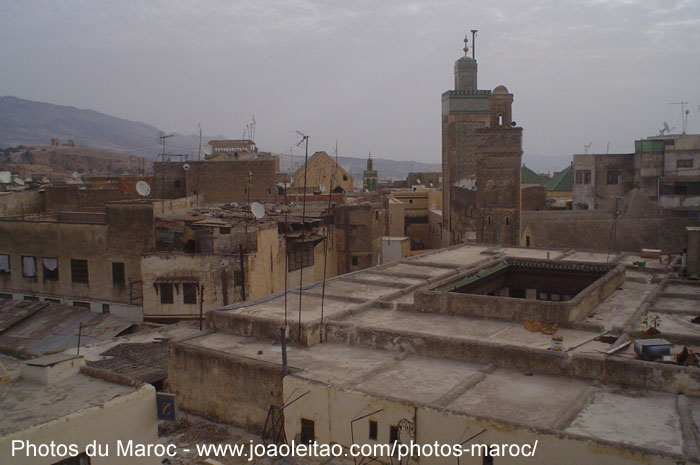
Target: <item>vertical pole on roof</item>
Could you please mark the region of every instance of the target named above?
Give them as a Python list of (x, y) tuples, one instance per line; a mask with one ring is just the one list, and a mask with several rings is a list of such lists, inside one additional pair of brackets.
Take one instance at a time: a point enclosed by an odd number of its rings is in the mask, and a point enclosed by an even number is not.
[(204, 290), (204, 286), (200, 284), (200, 295), (199, 316), (199, 330), (202, 331), (203, 327), (203, 311), (204, 293), (203, 295)]
[(304, 257), (304, 241), (305, 215), (306, 199), (307, 179), (308, 157), (308, 142), (309, 136), (297, 130), (297, 132), (302, 138), (300, 142), (296, 145), (300, 145), (303, 141), (305, 144), (305, 154), (304, 177), (304, 183), (302, 207), (302, 245), (301, 266), (300, 270), (299, 293), (298, 326), (298, 340), (300, 343), (302, 339), (301, 324), (302, 301), (303, 287), (303, 279)]
[(79, 323), (78, 344), (77, 342), (77, 354), (78, 356), (80, 351), (81, 339), (82, 327), (83, 327), (82, 323)]
[(334, 171), (330, 178), (328, 206), (326, 212), (326, 233), (324, 239), (324, 255), (323, 278), (322, 289), (321, 310), (320, 333), (319, 332), (320, 342), (323, 342), (324, 326), (323, 327), (325, 292), (326, 278), (327, 262), (328, 242), (330, 231), (329, 217), (332, 203), (333, 181), (337, 173), (337, 159), (338, 157), (337, 142), (336, 140), (335, 155), (335, 163)]
[(242, 243), (239, 242), (239, 257), (241, 272), (241, 292), (242, 300), (244, 301), (246, 300), (245, 279), (244, 259), (243, 256), (243, 247)]

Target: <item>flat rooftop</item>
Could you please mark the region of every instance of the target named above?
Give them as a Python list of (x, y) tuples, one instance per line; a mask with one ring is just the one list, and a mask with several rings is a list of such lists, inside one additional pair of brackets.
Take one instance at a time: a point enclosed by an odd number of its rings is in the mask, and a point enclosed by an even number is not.
[[(700, 368), (637, 360), (629, 336), (648, 329), (643, 322), (645, 314), (659, 314), (661, 336), (672, 343), (674, 352), (685, 346), (700, 354), (700, 325), (693, 320), (699, 315), (700, 283), (679, 280), (670, 264), (627, 254), (570, 250), (477, 246), (464, 244), (333, 278), (327, 281), (322, 315), (320, 282), (304, 288), (300, 307), (298, 289), (287, 293), (286, 317), (291, 330), (288, 358), (294, 376), (405, 403), (425, 405), (499, 423), (619, 446), (633, 451), (682, 457), (688, 445), (688, 427), (680, 418), (691, 418), (697, 427), (700, 421)], [(554, 335), (562, 337), (561, 350), (552, 350), (552, 334), (532, 330), (519, 321), (427, 311), (414, 304), (417, 295), (479, 268), (510, 258), (598, 264), (622, 268), (626, 279), (617, 282), (608, 295), (579, 320), (557, 326)], [(231, 305), (209, 313), (209, 322), (215, 331), (179, 342), (185, 346), (206, 348), (225, 357), (243, 357), (281, 365), (279, 330), (285, 323), (284, 292), (242, 305)], [(678, 392), (688, 395), (688, 403), (678, 402)]]
[(112, 399), (135, 391), (140, 388), (126, 386), (112, 383), (81, 374), (77, 374), (60, 381), (47, 385), (26, 380), (20, 376), (20, 362), (16, 359), (0, 354), (0, 361), (9, 372), (11, 379), (10, 385), (0, 386), (0, 436), (4, 436), (14, 432), (42, 424), (91, 407), (99, 406)]

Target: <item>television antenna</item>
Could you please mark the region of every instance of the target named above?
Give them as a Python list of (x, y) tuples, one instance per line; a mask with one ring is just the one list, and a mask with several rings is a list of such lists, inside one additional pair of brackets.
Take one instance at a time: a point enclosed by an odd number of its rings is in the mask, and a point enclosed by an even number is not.
[(166, 153), (165, 149), (166, 145), (166, 139), (174, 136), (174, 134), (167, 135), (163, 132), (161, 131), (159, 135), (160, 142), (163, 148), (162, 153), (162, 161), (165, 161), (165, 153)]
[(253, 202), (251, 205), (251, 211), (254, 217), (259, 220), (263, 218), (266, 214), (264, 205), (258, 202)]
[(676, 105), (680, 105), (681, 107), (681, 115), (683, 131), (682, 134), (685, 135), (686, 133), (686, 129), (687, 119), (689, 112), (690, 111), (685, 109), (685, 105), (689, 104), (689, 102), (687, 101), (682, 101), (678, 102), (672, 102), (669, 104)]
[(149, 184), (142, 180), (136, 183), (136, 191), (139, 195), (140, 196), (142, 201), (143, 201), (145, 197), (149, 196), (151, 192), (151, 188)]
[(589, 144), (584, 144), (584, 145), (585, 151), (584, 149), (584, 154), (588, 154), (588, 152), (593, 143), (593, 141), (590, 141)]

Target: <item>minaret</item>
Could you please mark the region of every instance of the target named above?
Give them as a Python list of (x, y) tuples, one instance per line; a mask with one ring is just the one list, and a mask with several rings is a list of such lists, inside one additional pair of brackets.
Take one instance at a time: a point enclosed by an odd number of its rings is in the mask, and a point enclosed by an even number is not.
[(472, 56), (468, 55), (468, 36), (464, 37), (463, 55), (454, 64), (455, 89), (442, 93), (442, 122), (443, 216), (443, 246), (462, 242), (472, 233), (476, 232), (476, 217), (465, 213), (464, 203), (467, 198), (474, 195), (476, 175), (475, 130), (489, 124), (490, 117), (489, 90), (479, 90), (477, 86), (477, 62), (475, 58), (475, 39), (477, 30), (472, 30)]
[(370, 152), (367, 160), (366, 169), (363, 174), (363, 184), (365, 191), (370, 192), (377, 191), (378, 181), (378, 175), (377, 171), (373, 170), (373, 161), (371, 157), (371, 152)]

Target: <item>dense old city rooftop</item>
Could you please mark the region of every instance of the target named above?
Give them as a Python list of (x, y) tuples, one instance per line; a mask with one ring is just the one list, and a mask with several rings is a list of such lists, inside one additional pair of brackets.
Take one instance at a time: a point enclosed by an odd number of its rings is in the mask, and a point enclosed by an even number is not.
[[(176, 354), (190, 351), (205, 353), (214, 360), (251, 360), (281, 371), (280, 329), (288, 320), (293, 344), (288, 349), (289, 375), (284, 379), (285, 401), (293, 397), (287, 390), (297, 380), (381, 400), (416, 406), (473, 419), (489, 429), (537, 432), (541, 441), (558, 438), (575, 450), (577, 441), (622, 451), (620, 458), (651, 456), (700, 460), (697, 433), (700, 417), (700, 367), (641, 361), (636, 356), (629, 336), (648, 329), (641, 321), (658, 315), (658, 329), (673, 346), (671, 353), (678, 353), (684, 345), (696, 353), (700, 352), (700, 326), (695, 322), (700, 314), (700, 284), (673, 278), (673, 262), (645, 259), (633, 254), (461, 245), (337, 277), (326, 283), (322, 311), (321, 282), (304, 288), (300, 315), (298, 290), (288, 293), (286, 312), (284, 293), (209, 313), (211, 331), (176, 342), (169, 375), (185, 406), (197, 410), (197, 402), (184, 387)], [(554, 330), (561, 339), (561, 350), (552, 350), (552, 333), (528, 328), (530, 318), (543, 319), (537, 312), (508, 313), (510, 304), (524, 299), (498, 298), (489, 315), (479, 316), (436, 294), (451, 294), (434, 290), (505, 259), (542, 261), (551, 265), (566, 264), (590, 265), (608, 271), (569, 302), (589, 306), (572, 321), (557, 320)], [(470, 435), (464, 426), (444, 436), (443, 441), (463, 441)], [(566, 303), (533, 301), (544, 305)], [(586, 300), (589, 293), (602, 299)], [(539, 456), (544, 462), (556, 458)]]

